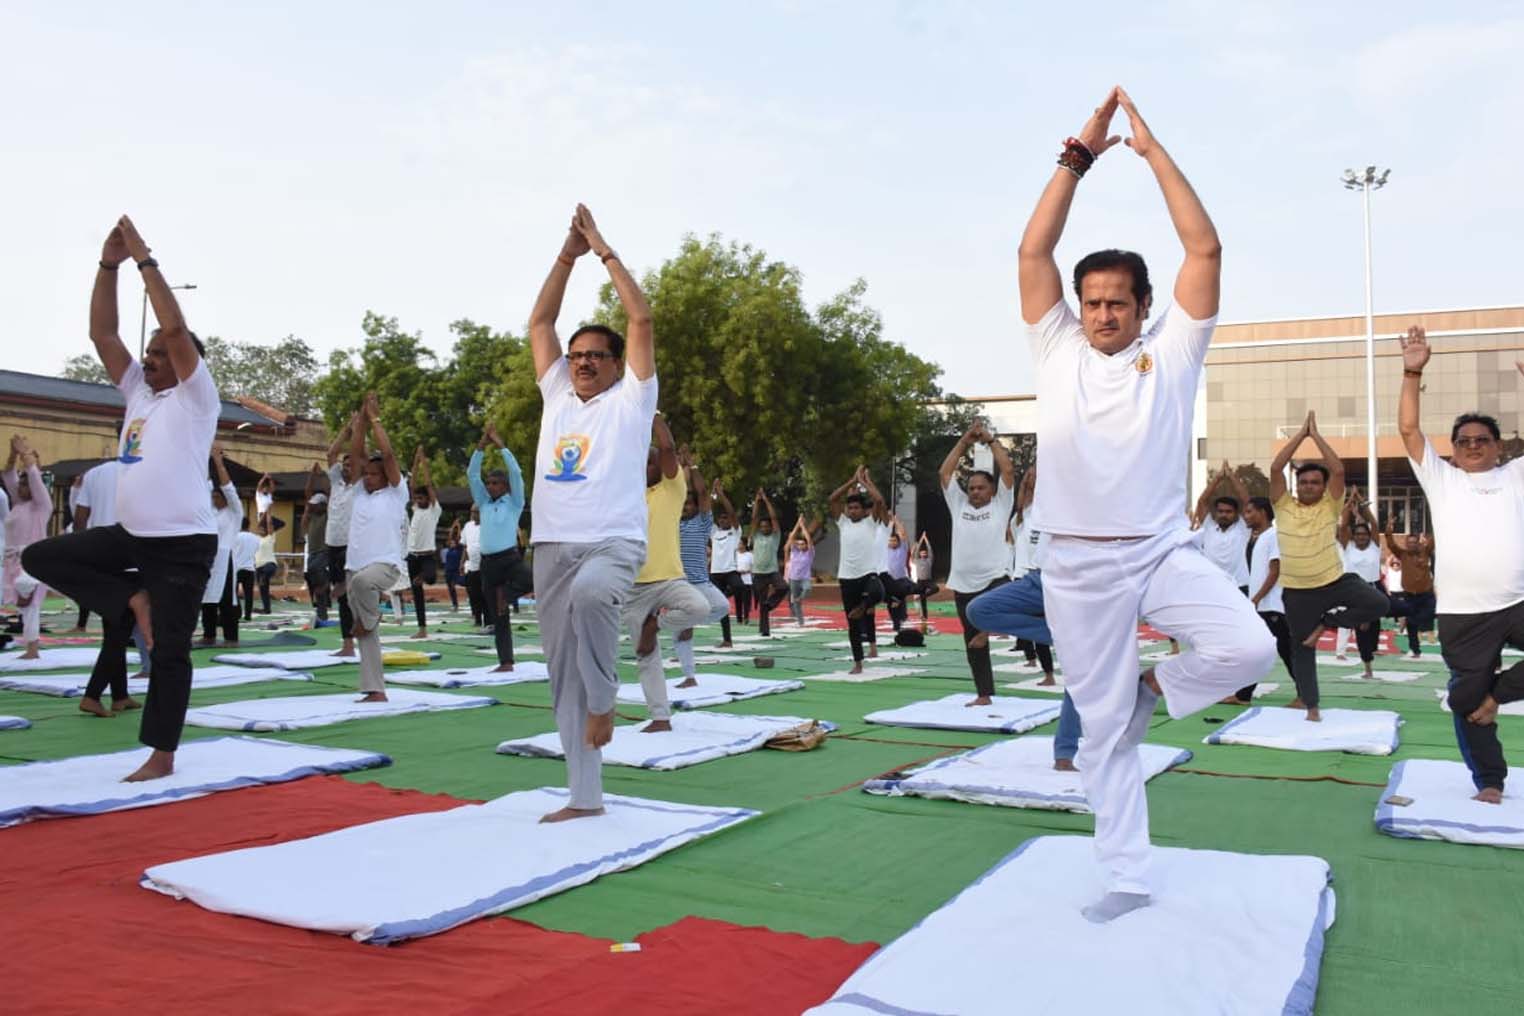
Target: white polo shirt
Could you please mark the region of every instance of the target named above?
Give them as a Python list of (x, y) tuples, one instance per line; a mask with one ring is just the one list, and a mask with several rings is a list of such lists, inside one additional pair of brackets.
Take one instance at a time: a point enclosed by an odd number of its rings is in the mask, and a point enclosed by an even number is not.
[(641, 381), (629, 370), (609, 388), (585, 402), (575, 393), (566, 359), (558, 358), (538, 381), (544, 402), (537, 451), (533, 502), (532, 543), (594, 543), (613, 538), (629, 539), (644, 544), (647, 526), (645, 466), (658, 394), (657, 375)]
[(217, 519), (207, 491), (209, 457), (221, 407), (219, 394), (204, 360), (199, 359), (191, 376), (161, 392), (155, 392), (144, 380), (141, 365), (133, 359), (117, 386), (126, 401), (125, 423), (119, 440), (120, 471), (117, 484), (116, 519), (133, 536), (152, 538), (205, 534), (216, 535)]
[(709, 535), (710, 545), (710, 558), (709, 569), (712, 574), (724, 574), (738, 570), (737, 552), (740, 538), (740, 530), (737, 525), (727, 529), (712, 528)]
[(122, 465), (120, 461), (114, 459), (102, 463), (85, 472), (75, 505), (88, 508), (90, 512), (86, 525), (90, 528), (110, 526), (117, 522), (116, 507), (116, 491)]
[(1500, 610), (1524, 601), (1524, 457), (1482, 473), (1468, 473), (1441, 458), (1426, 438), (1422, 462), (1409, 461), (1428, 501), (1436, 545), (1434, 580), (1438, 614), (1475, 614)]
[[(1251, 533), (1243, 519), (1239, 518), (1225, 530), (1210, 515), (1202, 526), (1203, 539), (1202, 544), (1203, 553), (1239, 587), (1250, 586), (1247, 547)], [(1251, 596), (1256, 588), (1250, 587)]]
[(414, 502), (409, 520), (406, 547), (408, 554), (433, 554), (436, 550), (437, 528), (442, 512), (442, 507), (438, 501), (433, 501), (429, 507), (420, 509)]
[(1167, 309), (1150, 330), (1123, 351), (1108, 357), (1090, 346), (1078, 319), (1062, 299), (1028, 330), (1038, 377), (1038, 443), (1045, 467), (1034, 501), (1053, 534), (1098, 537), (1150, 536), (1187, 526), (1185, 485), (1196, 391), (1216, 318), (1196, 322), (1176, 305)]
[(997, 477), (995, 497), (980, 509), (973, 507), (957, 478), (953, 477), (944, 489), (944, 497), (952, 517), (951, 566), (946, 586), (956, 592), (971, 593), (982, 592), (992, 582), (1005, 576), (1007, 556), (1005, 537), (1007, 524), (1014, 498), (1014, 489)]
[(390, 564), (404, 572), (402, 532), (406, 524), (406, 514), (409, 497), (406, 483), (385, 486), (374, 492), (365, 491), (362, 481), (356, 488), (352, 505), (347, 547), (346, 570), (356, 572), (370, 564), (380, 562)]

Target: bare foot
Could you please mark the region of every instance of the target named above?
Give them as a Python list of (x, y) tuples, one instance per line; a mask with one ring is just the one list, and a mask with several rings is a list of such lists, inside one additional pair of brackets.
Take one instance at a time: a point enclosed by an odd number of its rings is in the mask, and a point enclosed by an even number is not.
[(574, 819), (600, 816), (604, 814), (604, 809), (600, 807), (595, 809), (577, 809), (566, 807), (545, 815), (540, 819), (540, 823), (556, 823)]
[(236, 639), (228, 639), (224, 640), (223, 645), (226, 648), (237, 648), (240, 644), (239, 640), (235, 638)]
[(82, 697), (78, 706), (80, 711), (97, 717), (110, 718), (115, 714), (103, 705), (97, 698)]
[(66, 630), (68, 634), (83, 634), (88, 630), (82, 626), (76, 626)]
[(986, 706), (992, 705), (992, 699), (988, 696), (981, 695), (976, 697), (964, 705), (967, 707)]
[(642, 625), (635, 651), (638, 657), (647, 656), (656, 651), (657, 643), (658, 619), (654, 613), (647, 616)]
[(1301, 643), (1304, 647), (1316, 649), (1319, 642), (1326, 630), (1324, 626), (1320, 624), (1313, 629), (1312, 631)]
[(876, 644), (870, 644), (867, 654), (868, 658), (877, 659), (879, 654)]
[(1218, 701), (1218, 704), (1241, 706), (1246, 704), (1233, 695), (1230, 695)]
[(972, 649), (982, 649), (987, 647), (989, 642), (989, 634), (984, 632), (980, 632), (967, 642), (967, 648)]
[(33, 642), (27, 644), (25, 650), (19, 659), (26, 660), (34, 660), (40, 658), (39, 643)]
[(1479, 707), (1467, 716), (1468, 722), (1485, 726), (1494, 724), (1499, 710), (1499, 703), (1489, 694)]
[(384, 702), (389, 701), (385, 692), (371, 692), (363, 695), (355, 701), (358, 703), (371, 703)]
[[(138, 590), (129, 598), (128, 606), (132, 613), (137, 626), (143, 637), (145, 648), (151, 650), (154, 646), (149, 597), (146, 590)], [(172, 752), (170, 764), (172, 771)]]
[(1317, 707), (1312, 707), (1307, 710), (1306, 720), (1310, 722), (1321, 722), (1322, 717), (1320, 711)]
[(1054, 674), (1049, 672), (1045, 672), (1043, 679), (1037, 682), (1037, 687), (1043, 687), (1056, 686), (1057, 683)]
[(733, 648), (733, 643), (727, 639), (716, 645), (716, 648), (723, 649), (728, 649)]
[(639, 730), (643, 733), (656, 732), (667, 732), (672, 730), (672, 726), (670, 720), (652, 720), (644, 727)]
[(1473, 796), (1474, 800), (1484, 803), (1499, 805), (1502, 803), (1503, 794), (1501, 789), (1492, 787), (1488, 787), (1483, 789)]
[(1078, 771), (1072, 759), (1061, 758), (1054, 761), (1053, 769), (1057, 771), (1070, 772), (1076, 772)]
[(678, 688), (685, 688), (696, 687), (698, 684), (697, 679), (689, 676), (675, 686)]
[(113, 712), (119, 712), (142, 709), (140, 702), (130, 696), (120, 699), (113, 699), (111, 708)]
[(1298, 697), (1287, 704), (1286, 708), (1297, 709), (1306, 709), (1305, 703)]
[(1140, 681), (1144, 684), (1156, 695), (1162, 696), (1162, 690), (1156, 678), (1154, 668), (1150, 667), (1140, 675)]
[(357, 654), (353, 638), (344, 640), (340, 649), (332, 654), (334, 657), (353, 657)]
[(147, 761), (131, 774), (124, 778), (123, 782), (141, 782), (165, 777), (171, 775), (174, 770), (174, 752), (157, 750), (152, 751)]
[(847, 673), (850, 675), (859, 675), (863, 673), (863, 666), (861, 662), (857, 662), (853, 666)]
[(204, 637), (196, 640), (196, 645), (204, 647), (214, 646), (218, 643), (215, 637)]
[(1372, 670), (1366, 669), (1362, 675), (1362, 679), (1370, 680), (1374, 680), (1374, 674)]
[(506, 663), (501, 663), (490, 671), (492, 673), (511, 673), (514, 669), (514, 665), (511, 661)]
[(417, 640), (423, 640), (428, 638), (429, 634), (427, 628), (420, 628), (417, 632), (409, 637), (410, 639)]

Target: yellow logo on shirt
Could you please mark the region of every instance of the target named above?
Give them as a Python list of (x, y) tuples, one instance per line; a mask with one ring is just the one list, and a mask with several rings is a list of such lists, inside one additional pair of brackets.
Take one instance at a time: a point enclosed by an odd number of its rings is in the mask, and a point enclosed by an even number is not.
[(553, 467), (557, 472), (545, 474), (545, 479), (558, 482), (572, 482), (586, 480), (585, 470), (589, 456), (590, 439), (587, 435), (571, 434), (560, 436), (554, 447), (554, 458)]
[(1152, 371), (1154, 365), (1151, 355), (1145, 351), (1140, 354), (1135, 363), (1135, 367), (1138, 373), (1146, 375)]

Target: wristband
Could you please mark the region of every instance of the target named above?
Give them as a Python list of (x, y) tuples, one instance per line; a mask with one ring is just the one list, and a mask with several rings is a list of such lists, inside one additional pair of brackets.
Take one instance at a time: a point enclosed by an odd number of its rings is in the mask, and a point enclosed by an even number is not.
[(151, 256), (137, 262), (137, 266), (140, 271), (150, 268), (158, 269), (159, 263)]
[(1410, 377), (1419, 378), (1423, 375), (1421, 370), (1415, 370), (1404, 368), (1403, 373), (1403, 377)]
[(109, 271), (117, 271), (120, 263), (108, 263), (103, 260), (99, 260), (99, 266), (102, 270)]
[(619, 260), (619, 255), (611, 249), (605, 254), (600, 256), (600, 261), (606, 264), (611, 260)]
[(574, 267), (575, 261), (567, 257), (563, 254), (558, 254), (556, 260), (568, 267)]

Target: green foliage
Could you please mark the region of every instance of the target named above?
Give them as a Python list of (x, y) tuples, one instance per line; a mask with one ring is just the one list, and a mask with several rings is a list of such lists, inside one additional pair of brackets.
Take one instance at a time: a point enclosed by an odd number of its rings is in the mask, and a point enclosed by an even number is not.
[[(320, 365), (311, 348), (302, 339), (289, 335), (272, 346), (227, 340), (213, 335), (205, 339), (207, 366), (225, 399), (247, 396), (297, 416), (311, 416), (316, 409), (314, 382)], [(111, 382), (97, 356), (92, 353), (74, 356), (65, 361), (62, 377), (106, 385)]]
[(65, 362), (61, 377), (71, 380), (101, 384), (110, 384), (110, 378), (97, 356), (93, 352), (69, 357)]

